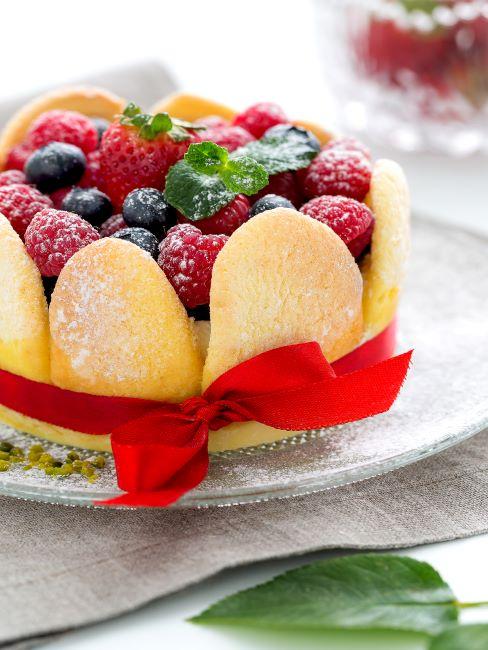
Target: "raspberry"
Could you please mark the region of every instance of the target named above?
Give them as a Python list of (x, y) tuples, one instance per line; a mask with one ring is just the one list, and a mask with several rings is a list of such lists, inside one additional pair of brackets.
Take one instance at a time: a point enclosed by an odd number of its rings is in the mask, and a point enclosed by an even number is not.
[(14, 184), (27, 184), (27, 180), (25, 175), (22, 171), (15, 169), (11, 169), (0, 173), (0, 186), (6, 186)]
[(362, 153), (367, 159), (371, 160), (371, 152), (368, 147), (354, 137), (345, 136), (343, 137), (336, 138), (328, 142), (323, 148), (324, 151), (337, 150), (357, 152)]
[(229, 122), (225, 119), (219, 116), (215, 115), (210, 115), (197, 119), (194, 123), (200, 126), (205, 126), (208, 128), (221, 128), (229, 126)]
[(216, 257), (229, 238), (224, 235), (205, 235), (196, 227), (190, 224), (182, 224), (171, 227), (166, 238), (160, 243), (158, 262), (181, 300), (186, 307), (192, 308), (209, 303), (212, 271)]
[(364, 204), (353, 199), (340, 196), (319, 196), (302, 206), (301, 212), (329, 226), (342, 240), (347, 246), (353, 256), (357, 258), (370, 242), (374, 226), (374, 218), (370, 209)]
[(123, 218), (122, 214), (116, 214), (111, 216), (105, 221), (101, 224), (100, 229), (100, 237), (108, 237), (119, 231), (128, 227), (126, 223)]
[(64, 188), (59, 189), (49, 194), (52, 201), (53, 207), (56, 209), (61, 209), (62, 204), (65, 197), (70, 193), (74, 186), (69, 186)]
[(28, 227), (25, 236), (25, 244), (28, 252), (37, 265), (42, 276), (58, 276), (66, 263), (77, 251), (100, 238), (98, 232), (86, 221), (73, 213), (52, 209), (43, 209), (35, 215)]
[[(230, 235), (245, 222), (249, 219), (250, 204), (247, 198), (243, 195), (237, 195), (230, 203), (222, 208), (216, 213), (210, 217), (198, 221), (198, 227), (203, 234), (219, 234)], [(179, 213), (178, 218), (179, 223), (183, 223), (192, 224), (193, 222), (188, 219), (183, 215)]]
[(225, 148), (229, 151), (233, 151), (238, 148), (243, 146), (255, 139), (248, 131), (238, 126), (227, 126), (223, 127), (210, 128), (198, 133), (201, 140), (213, 142)]
[(7, 156), (5, 167), (8, 170), (14, 169), (19, 170), (23, 170), (28, 158), (29, 158), (33, 151), (30, 147), (25, 144), (20, 144), (13, 147), (10, 151)]
[(340, 195), (362, 201), (365, 197), (369, 190), (372, 170), (370, 161), (362, 154), (358, 152), (338, 149), (329, 150), (325, 149), (310, 164), (305, 173), (301, 176), (303, 192), (308, 198), (312, 198), (323, 195)]
[(268, 194), (274, 194), (286, 198), (297, 208), (302, 204), (302, 200), (301, 194), (297, 180), (295, 176), (292, 172), (283, 172), (270, 176), (268, 185), (257, 193), (253, 198), (256, 200)]
[(55, 141), (74, 145), (78, 147), (86, 154), (96, 149), (98, 145), (98, 132), (93, 122), (87, 117), (78, 112), (63, 110), (51, 110), (40, 115), (32, 124), (27, 134), (26, 143), (33, 149), (37, 149), (50, 143)]
[(23, 184), (14, 184), (0, 187), (0, 211), (10, 222), (15, 231), (22, 237), (23, 237), (28, 226), (36, 213), (43, 209), (52, 207), (52, 202), (50, 198), (44, 195), (35, 188), (31, 186)]
[(79, 186), (83, 188), (96, 188), (101, 189), (102, 181), (100, 169), (100, 150), (90, 152), (87, 156), (87, 165), (84, 174), (79, 183)]
[(273, 103), (264, 102), (255, 104), (236, 116), (231, 124), (244, 128), (256, 138), (260, 138), (269, 128), (278, 124), (283, 124), (289, 122), (281, 107)]

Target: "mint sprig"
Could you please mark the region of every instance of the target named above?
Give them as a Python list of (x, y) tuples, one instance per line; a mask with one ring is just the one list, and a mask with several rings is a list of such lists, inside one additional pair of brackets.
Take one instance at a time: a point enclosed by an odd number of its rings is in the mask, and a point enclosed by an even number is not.
[(139, 134), (143, 139), (151, 141), (160, 135), (166, 133), (176, 142), (187, 140), (191, 137), (187, 129), (200, 130), (204, 127), (170, 117), (168, 113), (164, 112), (153, 115), (142, 112), (141, 108), (131, 101), (125, 108), (120, 118), (120, 123), (124, 125), (135, 127), (138, 129)]
[(209, 217), (226, 205), (239, 193), (253, 195), (268, 184), (269, 178), (264, 167), (251, 158), (244, 156), (231, 158), (227, 149), (209, 141), (205, 141), (197, 144), (191, 144), (183, 159), (171, 168), (166, 179), (165, 195), (169, 203), (191, 220), (196, 221)]
[(288, 171), (293, 171), (307, 167), (317, 154), (317, 145), (308, 137), (303, 129), (297, 128), (291, 128), (285, 131), (264, 135), (260, 140), (252, 141), (233, 152), (232, 157), (248, 156), (252, 158), (263, 166), (270, 175)]
[(486, 650), (488, 647), (488, 624), (473, 624), (471, 625), (465, 625), (456, 627), (443, 633), (434, 639), (429, 646), (429, 650)]

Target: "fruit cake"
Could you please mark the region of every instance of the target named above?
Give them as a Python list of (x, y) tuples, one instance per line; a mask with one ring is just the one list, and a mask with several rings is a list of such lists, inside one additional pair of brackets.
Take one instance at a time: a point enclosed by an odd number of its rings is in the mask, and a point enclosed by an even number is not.
[[(209, 100), (186, 94), (171, 95), (147, 112), (99, 88), (67, 88), (43, 96), (18, 111), (0, 135), (0, 369), (37, 381), (93, 395), (138, 397), (176, 403), (198, 394), (227, 369), (261, 352), (285, 345), (317, 340), (329, 362), (335, 362), (382, 332), (394, 322), (409, 249), (409, 212), (407, 183), (399, 166), (390, 160), (373, 160), (368, 149), (354, 138), (336, 136), (312, 123), (290, 119), (278, 105), (262, 102), (240, 112)], [(0, 419), (23, 431), (64, 444), (99, 450), (110, 450), (109, 435), (90, 435), (54, 426), (0, 406)], [(291, 434), (258, 423), (235, 423), (210, 434), (209, 451), (232, 449), (270, 442)]]

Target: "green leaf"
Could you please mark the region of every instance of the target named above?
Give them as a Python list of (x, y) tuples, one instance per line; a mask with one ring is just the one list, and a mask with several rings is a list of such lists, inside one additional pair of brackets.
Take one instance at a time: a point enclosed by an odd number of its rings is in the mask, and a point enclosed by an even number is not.
[(132, 102), (130, 102), (125, 108), (123, 112), (123, 116), (131, 118), (138, 114), (142, 112), (139, 106)]
[(168, 202), (188, 218), (194, 221), (200, 220), (210, 216), (229, 203), (235, 197), (235, 193), (228, 190), (218, 175), (209, 175), (198, 172), (185, 160), (181, 160), (171, 167), (166, 179), (165, 195)]
[(247, 156), (252, 158), (263, 166), (270, 176), (285, 171), (292, 171), (307, 167), (317, 154), (317, 148), (297, 129), (282, 134), (265, 136), (259, 140), (253, 141), (233, 152), (232, 157)]
[(478, 624), (476, 625), (465, 625), (448, 630), (432, 640), (429, 650), (487, 650), (488, 646), (488, 624)]
[(273, 627), (288, 629), (395, 629), (437, 634), (458, 620), (458, 611), (454, 595), (449, 587), (430, 565), (410, 558), (391, 555), (369, 554), (350, 556), (318, 562), (284, 573), (271, 581), (221, 600), (191, 620), (200, 623), (207, 623)]
[(227, 149), (209, 141), (205, 141), (198, 144), (190, 144), (189, 148), (184, 157), (186, 161), (195, 171), (207, 174), (213, 174), (218, 172), (227, 163), (229, 155)]
[(268, 184), (269, 178), (267, 171), (263, 166), (250, 157), (244, 156), (230, 159), (220, 173), (220, 177), (228, 189), (237, 193), (242, 193), (248, 195), (253, 195)]

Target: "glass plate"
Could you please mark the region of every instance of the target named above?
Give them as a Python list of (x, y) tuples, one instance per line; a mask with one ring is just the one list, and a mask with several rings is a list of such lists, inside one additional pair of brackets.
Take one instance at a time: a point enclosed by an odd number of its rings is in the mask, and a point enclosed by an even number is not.
[[(228, 505), (294, 496), (332, 488), (390, 471), (423, 458), (458, 443), (488, 426), (488, 240), (470, 233), (418, 219), (414, 221), (413, 254), (407, 286), (401, 303), (399, 349), (415, 348), (413, 367), (397, 401), (389, 413), (346, 425), (315, 431), (261, 447), (212, 455), (210, 471), (206, 480), (173, 507), (180, 508)], [(46, 476), (38, 470), (23, 471), (20, 464), (0, 475), (0, 493), (16, 497), (66, 505), (92, 505), (93, 500), (111, 497), (118, 492), (112, 459), (107, 456), (107, 466), (96, 483), (88, 484), (77, 475), (58, 479)], [(32, 444), (33, 438), (2, 425), (0, 429), (0, 439), (13, 441), (21, 446)], [(51, 452), (61, 454), (65, 450), (57, 445), (43, 443)]]

